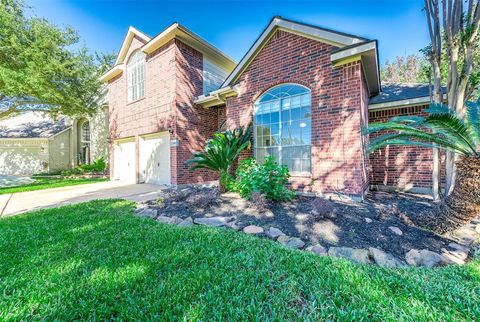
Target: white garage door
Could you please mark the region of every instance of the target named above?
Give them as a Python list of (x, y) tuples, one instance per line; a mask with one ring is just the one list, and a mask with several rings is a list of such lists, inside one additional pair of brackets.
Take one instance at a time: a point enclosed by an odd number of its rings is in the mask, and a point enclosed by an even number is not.
[(135, 141), (129, 141), (127, 142), (116, 142), (114, 146), (114, 179), (126, 182), (132, 183), (136, 183), (135, 157)]
[(45, 147), (37, 146), (39, 147), (12, 147), (0, 146), (0, 175), (28, 175), (45, 171), (47, 170), (48, 160), (48, 155)]
[(139, 158), (140, 180), (142, 182), (156, 184), (170, 184), (170, 138), (168, 132), (163, 132), (143, 137), (140, 139), (139, 148)]

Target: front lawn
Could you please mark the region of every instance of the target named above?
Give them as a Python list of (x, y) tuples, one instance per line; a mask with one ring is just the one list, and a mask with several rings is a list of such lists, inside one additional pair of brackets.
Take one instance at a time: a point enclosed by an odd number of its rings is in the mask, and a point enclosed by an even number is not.
[(316, 320), (320, 319), (361, 320), (472, 320), (480, 319), (480, 262), (474, 261), (463, 267), (451, 266), (439, 269), (410, 268), (397, 270), (386, 269), (376, 266), (360, 266), (346, 261), (284, 248), (277, 243), (228, 230), (195, 226), (187, 228), (164, 225), (149, 219), (133, 216), (133, 203), (117, 200), (101, 200), (0, 219), (0, 320), (206, 320)]
[(33, 191), (59, 187), (72, 186), (92, 183), (104, 181), (108, 181), (110, 179), (102, 178), (59, 178), (39, 177), (35, 177), (35, 182), (30, 183), (25, 185), (10, 187), (0, 187), (0, 194), (7, 194), (20, 192)]

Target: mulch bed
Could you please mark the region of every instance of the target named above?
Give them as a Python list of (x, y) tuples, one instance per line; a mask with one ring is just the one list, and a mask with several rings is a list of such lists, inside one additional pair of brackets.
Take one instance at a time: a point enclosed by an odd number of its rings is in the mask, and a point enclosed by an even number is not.
[[(351, 201), (327, 201), (320, 207), (314, 207), (310, 197), (299, 197), (291, 202), (277, 203), (272, 203), (266, 212), (260, 212), (249, 202), (232, 193), (223, 194), (206, 202), (199, 196), (212, 194), (211, 188), (189, 188), (178, 191), (170, 190), (165, 191), (165, 197), (162, 204), (158, 206), (156, 201), (148, 201), (150, 208), (157, 208), (159, 214), (170, 217), (175, 216), (182, 218), (193, 217), (236, 216), (237, 224), (242, 226), (253, 225), (261, 226), (266, 229), (272, 226), (280, 229), (286, 234), (293, 237), (299, 237), (308, 243), (314, 244), (319, 243), (325, 246), (341, 246), (357, 248), (377, 247), (397, 257), (403, 259), (408, 251), (412, 249), (426, 249), (437, 252), (446, 247), (452, 240), (421, 228), (422, 221), (425, 212), (431, 210), (433, 206), (430, 199), (416, 195), (392, 193), (372, 192), (363, 203), (359, 203)], [(398, 228), (404, 233), (400, 236), (388, 229), (392, 226)], [(203, 207), (198, 207), (202, 203), (207, 205)]]

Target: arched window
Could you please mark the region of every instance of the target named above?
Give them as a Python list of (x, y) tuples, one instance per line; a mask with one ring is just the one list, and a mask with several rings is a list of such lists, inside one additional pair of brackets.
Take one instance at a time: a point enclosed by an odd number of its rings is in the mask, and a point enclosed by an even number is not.
[(89, 143), (90, 141), (90, 128), (89, 123), (90, 122), (86, 121), (81, 125), (81, 141), (84, 143)]
[(78, 153), (78, 164), (90, 164), (90, 124), (88, 120), (83, 119), (79, 121), (78, 126)]
[(145, 55), (139, 50), (132, 54), (128, 63), (127, 67), (128, 95), (128, 102), (132, 102), (144, 97), (145, 93)]
[(255, 104), (254, 113), (254, 136), (255, 156), (259, 162), (263, 162), (267, 156), (271, 156), (279, 163), (287, 166), (292, 173), (311, 173), (311, 97), (310, 90), (303, 86), (295, 84), (283, 84), (272, 88), (260, 96)]

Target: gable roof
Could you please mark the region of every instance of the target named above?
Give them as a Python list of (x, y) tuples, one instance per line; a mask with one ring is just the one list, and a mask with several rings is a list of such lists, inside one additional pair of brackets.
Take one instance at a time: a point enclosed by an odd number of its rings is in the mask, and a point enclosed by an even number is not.
[(290, 20), (277, 16), (272, 18), (269, 24), (260, 35), (233, 71), (224, 82), (221, 87), (232, 85), (244, 70), (256, 56), (274, 33), (278, 30), (282, 30), (319, 41), (321, 41), (341, 48), (367, 42), (369, 41), (369, 39), (329, 29)]
[(26, 111), (28, 112), (23, 112), (16, 116), (0, 121), (0, 138), (49, 138), (65, 130), (71, 126), (69, 120), (65, 117), (61, 117), (54, 121), (47, 113), (36, 111)]
[(135, 36), (139, 38), (145, 43), (149, 42), (152, 38), (142, 32), (131, 26), (130, 26), (128, 30), (116, 59), (115, 64), (116, 65), (123, 63), (126, 57), (126, 55), (131, 44)]
[(206, 57), (216, 64), (223, 68), (229, 72), (236, 66), (236, 62), (217, 48), (179, 23), (175, 22), (156, 36), (152, 38), (149, 37), (132, 27), (130, 27), (125, 38), (114, 66), (100, 77), (100, 81), (107, 82), (111, 79), (123, 73), (125, 69), (125, 64), (126, 54), (134, 36), (138, 36), (145, 41), (145, 44), (140, 48), (144, 53), (149, 54), (153, 52), (169, 41), (175, 38), (181, 41), (202, 53)]
[[(416, 104), (426, 104), (430, 102), (431, 85), (422, 83), (387, 83), (382, 84), (382, 91), (377, 95), (369, 99), (369, 108), (372, 109), (405, 106)], [(446, 87), (442, 87), (442, 93), (446, 95)]]

